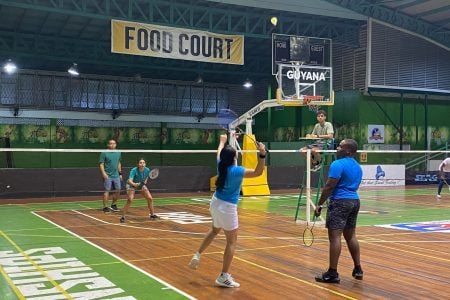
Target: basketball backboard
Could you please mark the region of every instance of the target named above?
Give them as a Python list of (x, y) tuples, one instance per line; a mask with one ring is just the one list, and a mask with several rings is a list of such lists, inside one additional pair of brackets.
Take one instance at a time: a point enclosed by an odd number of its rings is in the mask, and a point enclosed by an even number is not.
[(278, 63), (287, 63), (295, 61), (308, 65), (331, 67), (331, 40), (329, 39), (281, 34), (272, 34), (272, 74), (275, 75), (278, 71)]
[(314, 105), (318, 106), (334, 104), (334, 96), (332, 86), (332, 67), (304, 65), (298, 62), (292, 62), (287, 64), (278, 64), (278, 68), (277, 77), (278, 85), (277, 100), (279, 104), (288, 105), (295, 105), (299, 106), (304, 105)]

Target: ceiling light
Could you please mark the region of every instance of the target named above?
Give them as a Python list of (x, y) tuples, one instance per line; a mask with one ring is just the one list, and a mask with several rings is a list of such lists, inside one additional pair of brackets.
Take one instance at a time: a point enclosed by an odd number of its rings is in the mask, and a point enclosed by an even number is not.
[(16, 64), (11, 61), (13, 60), (9, 59), (5, 64), (3, 67), (4, 71), (8, 74), (12, 74), (16, 72), (17, 68)]
[(276, 26), (278, 21), (277, 17), (273, 16), (270, 20), (270, 21), (273, 26)]
[(78, 68), (76, 63), (72, 63), (74, 64), (68, 69), (68, 73), (72, 75), (73, 76), (79, 76)]
[(243, 84), (244, 87), (247, 88), (251, 88), (253, 86), (252, 82), (248, 79), (247, 78)]
[(197, 84), (202, 84), (203, 83), (203, 79), (199, 74), (197, 78), (195, 81)]

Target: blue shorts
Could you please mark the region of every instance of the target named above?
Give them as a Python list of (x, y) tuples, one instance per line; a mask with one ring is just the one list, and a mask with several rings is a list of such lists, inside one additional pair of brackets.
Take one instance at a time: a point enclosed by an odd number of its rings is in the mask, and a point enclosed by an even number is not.
[(114, 178), (112, 178), (108, 177), (105, 181), (104, 179), (104, 187), (106, 191), (110, 191), (112, 190), (116, 191), (120, 191), (121, 187), (121, 182), (120, 177)]
[(317, 143), (313, 144), (310, 144), (306, 146), (307, 149), (318, 148), (321, 150), (325, 150), (324, 149), (325, 144)]
[(354, 228), (356, 227), (357, 216), (360, 208), (360, 203), (359, 199), (342, 199), (338, 200), (330, 200), (328, 206), (326, 221), (326, 227), (329, 229), (336, 229), (340, 230)]

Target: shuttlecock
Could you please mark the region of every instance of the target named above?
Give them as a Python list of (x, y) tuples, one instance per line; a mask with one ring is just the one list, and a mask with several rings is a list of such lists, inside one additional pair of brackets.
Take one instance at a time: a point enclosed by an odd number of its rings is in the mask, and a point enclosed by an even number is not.
[(7, 185), (6, 188), (8, 189), (12, 186), (9, 185)]
[(276, 26), (278, 21), (277, 17), (273, 17), (270, 19), (270, 23), (271, 22), (273, 26)]

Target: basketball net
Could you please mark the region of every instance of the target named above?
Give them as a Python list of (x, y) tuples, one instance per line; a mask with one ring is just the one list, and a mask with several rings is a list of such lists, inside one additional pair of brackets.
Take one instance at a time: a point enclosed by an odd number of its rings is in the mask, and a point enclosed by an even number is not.
[(313, 101), (323, 101), (324, 96), (301, 95), (303, 96), (303, 105), (308, 106), (309, 111), (315, 112), (316, 113), (319, 111), (320, 107), (320, 105)]

